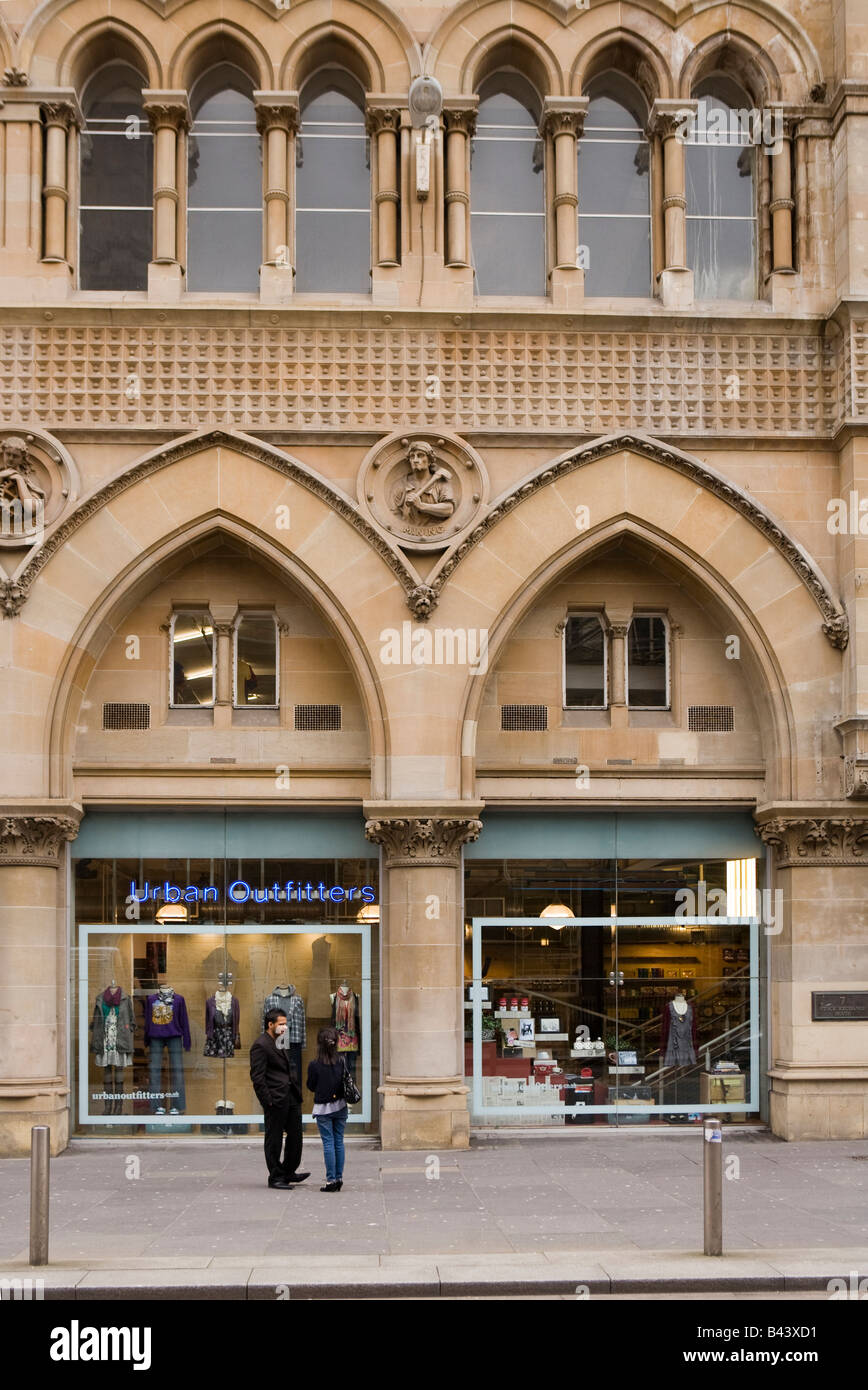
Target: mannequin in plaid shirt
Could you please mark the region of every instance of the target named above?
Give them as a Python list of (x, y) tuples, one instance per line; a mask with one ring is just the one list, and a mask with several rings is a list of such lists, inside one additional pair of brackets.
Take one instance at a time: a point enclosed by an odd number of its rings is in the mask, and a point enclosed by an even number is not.
[(297, 1080), (300, 1085), (302, 1061), (302, 1051), (306, 1044), (306, 1020), (304, 1003), (292, 984), (276, 985), (265, 1001), (263, 1007), (263, 1018), (269, 1009), (278, 1008), (287, 1015), (287, 1030), (278, 1040), (278, 1044), (289, 1051), (291, 1064)]

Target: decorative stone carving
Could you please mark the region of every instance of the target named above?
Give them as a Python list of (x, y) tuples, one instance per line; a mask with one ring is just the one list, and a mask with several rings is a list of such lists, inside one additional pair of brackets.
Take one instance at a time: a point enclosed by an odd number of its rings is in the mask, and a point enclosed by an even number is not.
[(14, 815), (0, 818), (0, 868), (7, 866), (58, 867), (63, 842), (73, 840), (78, 832), (79, 821), (71, 816), (59, 815), (44, 816)]
[(397, 132), (400, 120), (400, 113), (398, 109), (393, 107), (368, 106), (365, 113), (366, 129), (369, 135), (375, 136), (384, 131)]
[(28, 74), (23, 69), (14, 66), (8, 67), (4, 70), (3, 81), (5, 86), (10, 87), (25, 87), (29, 85), (30, 81)]
[(71, 470), (67, 461), (53, 444), (33, 434), (0, 430), (0, 547), (9, 548), (27, 547), (39, 542), (46, 526), (56, 519), (65, 506), (72, 487)]
[(778, 868), (868, 866), (868, 817), (860, 819), (846, 817), (792, 818), (775, 817), (758, 826), (757, 833), (764, 843), (774, 848)]
[(849, 799), (855, 799), (868, 798), (868, 759), (858, 757), (854, 755), (846, 755), (844, 761), (844, 782), (845, 796)]
[(362, 505), (373, 521), (394, 535), (399, 544), (408, 549), (429, 551), (443, 548), (472, 523), (487, 495), (487, 477), (482, 462), (473, 450), (455, 436), (415, 434), (411, 437), (396, 433), (380, 443), (365, 457), (359, 475), (358, 494)]
[(413, 587), (406, 596), (407, 603), (411, 610), (417, 618), (422, 621), (427, 619), (436, 606), (438, 595), (429, 585), (420, 584)]
[(462, 844), (477, 840), (482, 829), (482, 821), (474, 818), (448, 819), (447, 818), (404, 818), (373, 819), (366, 822), (365, 831), (366, 839), (384, 846), (389, 866), (430, 865), (459, 865)]

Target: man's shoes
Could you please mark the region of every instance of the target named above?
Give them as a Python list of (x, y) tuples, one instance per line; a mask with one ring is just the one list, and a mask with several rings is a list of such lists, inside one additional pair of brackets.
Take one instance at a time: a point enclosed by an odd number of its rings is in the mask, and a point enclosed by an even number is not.
[(288, 1189), (292, 1186), (286, 1179), (280, 1178), (268, 1178), (268, 1188)]
[(320, 1192), (338, 1192), (342, 1184), (336, 1181), (334, 1182), (329, 1182), (320, 1188)]
[(306, 1171), (302, 1172), (296, 1171), (295, 1173), (287, 1177), (287, 1182), (290, 1184), (294, 1184), (302, 1182), (310, 1176), (310, 1173)]

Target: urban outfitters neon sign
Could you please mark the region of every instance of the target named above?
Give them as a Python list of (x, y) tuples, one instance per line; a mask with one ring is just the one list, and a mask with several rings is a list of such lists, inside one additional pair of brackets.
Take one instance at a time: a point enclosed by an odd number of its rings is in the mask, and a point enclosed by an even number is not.
[[(352, 902), (354, 898), (363, 903), (373, 903), (377, 900), (374, 888), (369, 885), (346, 887), (339, 885), (327, 885), (322, 881), (316, 884), (291, 880), (281, 885), (276, 882), (269, 888), (258, 888), (243, 880), (234, 880), (226, 891), (227, 902), (234, 904), (276, 902)], [(147, 882), (140, 886), (131, 880), (128, 902), (160, 901), (168, 903), (190, 902), (217, 903), (221, 900), (217, 886), (176, 885), (168, 881), (152, 886)]]

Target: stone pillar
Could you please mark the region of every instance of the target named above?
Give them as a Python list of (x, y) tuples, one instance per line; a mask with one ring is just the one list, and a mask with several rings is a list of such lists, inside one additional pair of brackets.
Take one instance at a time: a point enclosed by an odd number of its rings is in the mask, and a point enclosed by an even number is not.
[(610, 719), (612, 728), (626, 728), (628, 723), (626, 672), (626, 642), (629, 629), (629, 620), (619, 615), (614, 621), (610, 619), (608, 628), (610, 669)]
[(467, 268), (469, 264), (468, 256), (469, 240), (469, 203), (468, 180), (469, 154), (468, 143), (474, 132), (478, 99), (459, 104), (451, 103), (443, 112), (446, 148), (445, 202), (446, 216), (446, 265), (453, 268)]
[(254, 95), (256, 104), (256, 119), (262, 142), (264, 209), (264, 258), (260, 273), (260, 298), (267, 302), (279, 302), (291, 299), (294, 286), (294, 229), (292, 225), (291, 206), (295, 152), (295, 140), (299, 126), (299, 110), (297, 93), (257, 91)]
[(660, 274), (661, 297), (665, 308), (689, 307), (693, 302), (693, 272), (687, 266), (686, 239), (685, 147), (684, 136), (691, 116), (695, 116), (699, 102), (667, 99), (658, 99), (653, 104), (646, 133), (650, 139), (658, 137), (662, 146), (663, 174), (664, 266)]
[(218, 605), (212, 604), (210, 609), (215, 640), (215, 703), (214, 720), (215, 728), (227, 728), (231, 726), (233, 699), (233, 663), (232, 640), (235, 615), (237, 610), (234, 605)]
[(179, 298), (183, 287), (183, 276), (182, 191), (185, 187), (186, 135), (192, 121), (186, 91), (146, 89), (143, 93), (144, 107), (154, 138), (154, 224), (153, 257), (148, 270), (148, 293), (154, 298)]
[(376, 209), (375, 264), (380, 267), (395, 267), (399, 265), (398, 246), (398, 211), (400, 200), (398, 185), (398, 136), (400, 113), (395, 107), (368, 106), (366, 117), (367, 131), (376, 143), (376, 188), (374, 194), (374, 202)]
[[(73, 137), (82, 120), (74, 88), (36, 89), (20, 83), (3, 89), (0, 107), (0, 295), (6, 303), (55, 300), (68, 294), (73, 286), (74, 233), (69, 230), (75, 219), (77, 176), (70, 176), (70, 162), (77, 152)], [(50, 190), (52, 207), (51, 238), (53, 249), (62, 245), (62, 256), (46, 260), (44, 250), (45, 212), (43, 205), (46, 131), (42, 115), (50, 109), (52, 122), (57, 121), (52, 139), (52, 174), (57, 180)]]
[(383, 847), (381, 886), (381, 924), (383, 1035), (381, 1102), (381, 1140), (383, 1149), (422, 1149), (467, 1148), (469, 1143), (468, 1089), (464, 1083), (463, 936), (461, 866), (461, 846), (480, 835), (479, 803), (463, 803), (450, 818), (447, 808), (408, 807), (403, 816), (394, 803), (367, 804), (366, 838)]
[(578, 263), (578, 244), (577, 141), (581, 136), (588, 104), (588, 98), (545, 98), (540, 132), (544, 139), (552, 138), (554, 150), (554, 194), (552, 203), (555, 225), (555, 262), (551, 272), (552, 303), (555, 307), (568, 308), (580, 303), (583, 297), (584, 274)]
[(758, 818), (758, 834), (774, 853), (774, 879), (763, 912), (761, 929), (769, 934), (772, 1017), (766, 1024), (769, 1039), (770, 1122), (773, 1133), (787, 1140), (868, 1138), (868, 1028), (864, 1022), (815, 1020), (812, 1005), (814, 993), (868, 991), (868, 811), (860, 806), (860, 815), (829, 813), (829, 802), (820, 807), (788, 805), (764, 807)]
[[(772, 300), (780, 299), (780, 294), (776, 292), (780, 285), (788, 296), (796, 287), (787, 281), (794, 275), (794, 239), (793, 228), (795, 204), (793, 196), (792, 170), (794, 121), (790, 118), (782, 118), (783, 127), (782, 148), (778, 153), (772, 153), (769, 160), (771, 168), (771, 197), (769, 207), (771, 227), (771, 246)], [(790, 297), (787, 302), (793, 302)]]
[(70, 1080), (65, 1027), (67, 960), (63, 867), (65, 842), (76, 837), (82, 808), (68, 804), (43, 803), (39, 806), (16, 804), (0, 813), (0, 1156), (23, 1156), (30, 1152), (30, 1126), (42, 1124), (50, 1126), (52, 1154), (60, 1152), (68, 1143)]
[(68, 142), (71, 130), (80, 126), (81, 118), (77, 103), (69, 100), (57, 100), (44, 103), (42, 107), (45, 129), (45, 143), (43, 189), (44, 216), (43, 261), (62, 263), (71, 267), (74, 249), (68, 245), (67, 226), (70, 191), (68, 176)]

